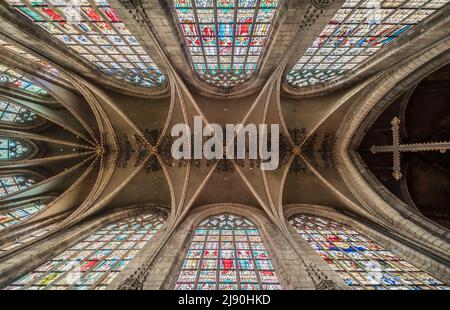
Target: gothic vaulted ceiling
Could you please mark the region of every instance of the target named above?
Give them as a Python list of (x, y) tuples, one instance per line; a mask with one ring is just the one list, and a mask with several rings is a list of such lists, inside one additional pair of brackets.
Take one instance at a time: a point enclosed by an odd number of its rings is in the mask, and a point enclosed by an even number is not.
[[(191, 210), (212, 203), (237, 203), (256, 207), (265, 212), (271, 221), (286, 230), (285, 207), (291, 205), (326, 205), (379, 226), (390, 226), (398, 235), (413, 239), (422, 250), (448, 259), (448, 252), (437, 244), (449, 243), (441, 225), (448, 225), (449, 213), (442, 205), (448, 202), (448, 150), (450, 146), (448, 131), (449, 110), (444, 98), (448, 87), (448, 66), (450, 59), (450, 4), (445, 0), (417, 1), (387, 0), (383, 1), (205, 0), (153, 0), (131, 1), (107, 0), (0, 0), (0, 207), (26, 202), (40, 201), (33, 218), (18, 218), (15, 226), (52, 216), (63, 216), (57, 229), (64, 229), (107, 210), (133, 205), (153, 203), (169, 209), (169, 229), (174, 229)], [(274, 170), (262, 170), (260, 160), (212, 159), (176, 160), (171, 155), (171, 129), (180, 122), (194, 128), (194, 116), (201, 116), (203, 126), (214, 124), (280, 124), (280, 166)], [(392, 139), (393, 117), (400, 118), (400, 143), (415, 142), (413, 154), (403, 154)], [(422, 92), (426, 83), (434, 86), (432, 103)], [(424, 112), (430, 104), (440, 116)], [(421, 184), (419, 178), (439, 183)], [(430, 236), (440, 241), (432, 244), (427, 241)], [(423, 197), (440, 192), (428, 201)], [(410, 223), (410, 230), (397, 223)], [(423, 143), (440, 142), (427, 147)], [(370, 148), (382, 145), (385, 149)]]

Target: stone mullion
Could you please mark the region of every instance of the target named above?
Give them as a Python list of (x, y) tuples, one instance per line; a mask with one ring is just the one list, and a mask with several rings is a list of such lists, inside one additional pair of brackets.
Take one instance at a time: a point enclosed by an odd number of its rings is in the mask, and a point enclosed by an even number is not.
[(406, 274), (407, 274), (419, 282), (417, 283), (421, 283), (419, 284), (404, 284), (406, 285), (410, 287), (410, 286), (415, 285), (425, 286), (432, 289), (436, 289), (434, 287), (430, 285), (426, 282), (422, 280), (417, 277), (416, 276), (416, 272), (408, 271), (403, 272)]
[[(207, 72), (207, 65), (205, 49), (200, 30), (200, 23), (198, 18), (197, 9), (195, 1), (192, 1), (192, 9), (194, 16), (195, 20), (195, 24), (191, 24), (197, 29), (200, 46), (200, 48), (202, 52), (203, 60), (205, 67), (205, 72)], [(194, 67), (194, 62), (192, 58), (192, 53), (189, 48), (189, 46), (185, 46), (188, 50), (188, 54), (192, 64), (194, 72), (198, 70)], [(182, 33), (183, 39), (186, 40), (186, 37), (184, 33)], [(181, 23), (178, 23), (179, 28), (180, 27)], [(186, 44), (186, 41), (182, 43)], [(180, 19), (177, 16), (178, 20)]]
[[(311, 59), (316, 56), (322, 56), (317, 54), (320, 49), (321, 48), (327, 43), (328, 43), (333, 36), (331, 35), (334, 33), (344, 26), (345, 24), (346, 26), (346, 21), (353, 15), (355, 11), (361, 8), (361, 6), (365, 1), (366, 0), (361, 0), (352, 10), (332, 33), (327, 37), (322, 46), (318, 47), (317, 49), (311, 57)], [(349, 51), (354, 47), (349, 47), (349, 48), (345, 53), (341, 55), (337, 55), (338, 57), (333, 62), (329, 63), (329, 67), (328, 68), (332, 66), (334, 64)], [(332, 55), (331, 55), (336, 49), (341, 47), (332, 47), (331, 51), (326, 55), (323, 57), (325, 58), (329, 56), (334, 56)], [(314, 69), (317, 69), (315, 68), (323, 62), (320, 62), (316, 64)], [(361, 22), (357, 24), (357, 27), (363, 24), (362, 22)], [(371, 32), (370, 30), (366, 35), (365, 37), (369, 35)], [(324, 27), (328, 26), (328, 22)], [(306, 64), (310, 61), (308, 59), (308, 61)], [(334, 71), (337, 69), (333, 69)], [(362, 36), (361, 39), (363, 38)]]
[[(138, 43), (138, 45), (132, 45), (123, 37), (127, 36), (115, 29), (114, 24), (119, 23), (126, 25), (123, 19), (119, 15), (120, 22), (116, 22), (110, 21), (104, 12), (99, 8), (104, 7), (108, 7), (112, 8), (111, 5), (101, 5), (93, 2), (93, 0), (87, 0), (92, 7), (92, 8), (97, 9), (96, 11), (99, 15), (103, 17), (104, 21), (99, 21), (109, 25), (116, 33), (115, 35), (120, 37), (126, 44), (120, 46), (126, 46), (135, 53), (130, 56), (137, 56), (140, 60), (140, 62), (147, 64), (148, 62), (141, 59), (141, 55), (134, 50), (134, 46), (138, 46), (144, 49), (143, 46)], [(121, 56), (125, 58), (130, 64), (135, 64), (125, 56), (128, 54), (124, 54), (114, 43), (110, 42), (106, 35), (101, 30), (97, 28), (97, 22), (92, 22), (89, 18), (85, 18), (85, 22), (95, 29), (97, 29), (97, 34), (99, 35), (119, 52)], [(157, 87), (158, 82), (154, 75), (150, 74), (145, 78), (149, 78)], [(132, 69), (129, 68), (124, 68), (123, 66), (123, 70), (127, 72)], [(103, 52), (110, 57), (112, 56), (105, 51)], [(154, 64), (153, 58), (146, 54), (152, 61)], [(99, 47), (99, 46), (95, 41), (93, 45)], [(130, 36), (134, 36), (136, 38), (130, 30)], [(86, 14), (84, 11), (80, 14)], [(143, 69), (139, 67), (138, 71)], [(112, 71), (112, 67), (108, 69)], [(117, 62), (113, 57), (115, 63)], [(136, 70), (136, 67), (132, 68)], [(94, 56), (97, 54), (93, 54)], [(121, 64), (121, 62), (117, 63)], [(91, 61), (88, 62), (92, 63)], [(142, 87), (141, 85), (138, 86)]]
[[(246, 229), (247, 243), (249, 246), (249, 250), (254, 267), (255, 273), (257, 278), (258, 286), (259, 284), (259, 289), (263, 290), (262, 282), (261, 278), (260, 273), (257, 267), (256, 259), (254, 258), (252, 244), (249, 239), (249, 234), (248, 236), (247, 231)], [(264, 243), (260, 232), (258, 228), (259, 236), (261, 239), (261, 244), (262, 244), (266, 247)]]
[[(87, 250), (85, 249), (72, 250), (76, 252), (68, 258), (63, 260), (57, 264), (51, 269), (46, 271), (40, 276), (22, 288), (25, 289), (36, 283), (41, 279), (44, 279), (49, 273), (56, 272), (60, 275), (57, 276), (56, 282), (64, 278), (68, 273), (73, 272), (74, 268), (61, 272), (56, 271), (56, 268), (69, 261), (75, 261), (75, 257), (80, 253)], [(89, 285), (91, 289), (97, 287), (106, 276), (111, 273), (113, 269), (130, 251), (135, 250), (134, 248), (127, 250), (115, 264), (111, 268), (106, 271), (96, 271), (104, 274), (92, 284)], [(87, 271), (83, 273), (80, 271), (81, 275), (78, 281), (84, 276), (93, 272), (93, 268), (100, 262), (106, 261), (115, 251), (119, 249), (122, 244), (129, 241), (129, 238), (136, 233), (136, 229), (135, 232), (131, 233), (126, 240), (121, 241), (121, 243), (106, 256), (98, 260), (96, 264)], [(91, 244), (94, 242), (101, 242), (106, 243), (111, 242), (114, 238), (123, 233), (123, 231), (117, 231), (114, 237), (108, 241), (83, 241), (88, 237), (93, 235), (103, 229), (105, 227), (101, 227), (88, 235), (84, 235), (71, 245), (75, 246), (81, 242), (88, 242)], [(98, 251), (102, 250), (102, 247), (90, 250), (94, 252), (79, 262), (80, 266), (84, 262), (89, 261), (92, 256)], [(59, 255), (69, 250), (69, 245), (66, 248), (39, 266), (37, 268), (51, 261)], [(44, 290), (48, 290), (61, 285), (54, 285), (57, 283), (51, 283), (44, 286)], [(69, 285), (66, 289), (73, 289), (77, 284), (76, 282)], [(127, 224), (129, 229), (131, 229), (131, 224), (136, 223), (132, 220)], [(139, 241), (135, 241), (136, 243), (141, 241), (145, 238), (145, 234)], [(108, 234), (114, 234), (114, 232), (109, 231)], [(154, 216), (151, 221), (155, 220)], [(142, 224), (140, 229), (143, 229)], [(100, 235), (104, 236), (105, 234)]]
[[(359, 3), (358, 6), (353, 9), (352, 13), (347, 16), (347, 17), (342, 23), (335, 31), (337, 31), (343, 25), (345, 25), (345, 23), (348, 19), (353, 14), (356, 9), (360, 9), (360, 5), (363, 3)], [(388, 19), (390, 17), (394, 14), (395, 14), (396, 10), (403, 7), (408, 1), (409, 0), (405, 0), (398, 8), (393, 9), (393, 11), (382, 20), (384, 20)], [(359, 37), (360, 39), (361, 40), (365, 38), (370, 37), (374, 32), (376, 28), (377, 27), (373, 27), (372, 29), (367, 32), (364, 36)], [(329, 65), (331, 66), (335, 63), (341, 58), (345, 56), (348, 52), (354, 48), (355, 47), (349, 47), (349, 48), (344, 54), (340, 55), (338, 55), (338, 58)], [(403, 20), (405, 20), (410, 16), (419, 10), (425, 5), (423, 3), (423, 5), (409, 14), (409, 15), (405, 16)], [(334, 47), (330, 53), (329, 56), (334, 51), (340, 47)], [(329, 41), (329, 40), (332, 36), (330, 35), (324, 44)], [(367, 56), (369, 58), (379, 51), (377, 51), (371, 55)], [(358, 25), (364, 25), (361, 21)], [(391, 24), (394, 26), (402, 23), (398, 23), (396, 24)], [(359, 55), (354, 55), (353, 58), (354, 58), (360, 55), (358, 54)], [(344, 69), (349, 71), (354, 69)], [(317, 50), (314, 55), (315, 57), (317, 53)], [(383, 46), (378, 50), (380, 50), (385, 46)], [(375, 37), (379, 38), (379, 35)], [(325, 56), (326, 57), (329, 55)]]
[[(356, 9), (359, 9), (360, 5), (366, 0), (360, 0), (360, 1), (355, 7), (350, 10), (352, 10), (344, 19), (339, 25), (333, 32), (331, 35), (328, 36), (321, 46), (317, 48), (317, 49), (312, 56), (311, 54), (311, 59), (315, 56), (321, 56), (317, 54), (317, 53), (321, 47), (328, 43), (332, 37), (332, 34), (336, 32), (337, 31), (343, 26), (350, 16), (354, 13)], [(329, 25), (329, 23), (327, 23), (322, 29), (318, 36), (313, 39), (315, 40), (322, 33), (323, 29)], [(337, 48), (335, 47), (334, 47), (329, 54), (330, 55)], [(305, 63), (305, 64), (309, 64), (309, 60)], [(336, 13), (336, 15), (339, 10), (339, 8)], [(330, 63), (331, 67), (332, 63)], [(304, 56), (303, 54), (302, 57)]]
[[(320, 277), (319, 279), (315, 279), (311, 274), (309, 270), (311, 270), (311, 266), (307, 265), (310, 261), (309, 259), (308, 262), (303, 262), (305, 269), (310, 277), (316, 288), (317, 290), (317, 284), (319, 284), (315, 281), (319, 280), (320, 282)], [(301, 230), (305, 233), (309, 235), (308, 231), (304, 230), (303, 229), (297, 221), (294, 221), (294, 222), (293, 226), (297, 234), (304, 240), (304, 239), (300, 234), (299, 230)], [(318, 254), (316, 250), (310, 246), (306, 240), (305, 241), (315, 254)], [(322, 270), (321, 275), (325, 277), (321, 280), (325, 279), (328, 279), (327, 275), (325, 275)], [(337, 272), (330, 267), (325, 261), (324, 263), (329, 267), (332, 272), (337, 273)], [(357, 281), (359, 285), (363, 286), (362, 285), (359, 281)], [(323, 260), (322, 256), (319, 258)], [(328, 254), (329, 251), (326, 250)], [(300, 258), (302, 258), (301, 255)]]
[[(218, 247), (217, 252), (218, 250), (218, 255), (216, 259), (217, 264), (216, 269), (216, 280), (215, 285), (216, 285), (215, 289), (218, 290), (220, 286), (220, 269), (221, 271), (220, 264), (221, 258), (220, 254), (222, 249), (221, 245), (222, 239), (222, 234), (220, 229), (219, 232), (219, 236)], [(209, 229), (208, 232), (209, 234)], [(217, 230), (217, 227), (216, 228)]]
[[(90, 289), (96, 288), (112, 271), (112, 269), (131, 251), (135, 249), (133, 248), (127, 250), (126, 251), (121, 257), (116, 264), (112, 266), (109, 270), (105, 271), (102, 276), (97, 279), (94, 283), (90, 285)], [(136, 233), (137, 232), (134, 232), (127, 236), (127, 239), (122, 241), (121, 243), (106, 256), (102, 259), (102, 261), (106, 260), (109, 257), (117, 250), (119, 250), (120, 246), (124, 244), (126, 242), (131, 241), (128, 239)], [(116, 234), (114, 238), (106, 242), (111, 242), (111, 240), (114, 240), (118, 236), (124, 232), (122, 230), (121, 232)], [(145, 238), (145, 233), (144, 235), (139, 241), (135, 241), (136, 243), (142, 241), (143, 238)], [(90, 269), (87, 273), (91, 273), (94, 272)], [(96, 249), (92, 255), (96, 252), (101, 249)], [(131, 223), (134, 223), (133, 220)], [(99, 263), (97, 262), (96, 266)], [(130, 226), (129, 222), (128, 226)], [(141, 227), (142, 229), (142, 225), (141, 223)], [(117, 272), (120, 273), (120, 271)], [(100, 272), (102, 271), (97, 271)]]
[(215, 21), (215, 32), (216, 38), (215, 36), (216, 44), (217, 62), (218, 68), (218, 72), (221, 72), (222, 68), (221, 70), (220, 52), (219, 33), (219, 22), (217, 16), (217, 5), (216, 1), (213, 1), (214, 23)]
[[(209, 235), (209, 230), (208, 228), (204, 228), (207, 230), (207, 234), (205, 235), (205, 239), (203, 242), (203, 246), (201, 256), (199, 260), (198, 258), (198, 265), (196, 269), (197, 272), (196, 275), (194, 282), (194, 286), (193, 290), (196, 290), (198, 284), (201, 268), (201, 264), (203, 260), (204, 256), (204, 252), (206, 248), (206, 242), (207, 238)], [(194, 229), (194, 234), (191, 240), (185, 256), (185, 260), (183, 261), (183, 265), (187, 258), (188, 260), (187, 254), (191, 249), (192, 242), (194, 242), (194, 240), (194, 239), (197, 235), (196, 230), (200, 228), (201, 227), (197, 227), (195, 228)], [(182, 266), (182, 270), (185, 270), (184, 268)], [(187, 270), (191, 270), (192, 269), (187, 269)], [(195, 242), (199, 242), (197, 241), (195, 241)]]
[[(61, 261), (57, 264), (51, 269), (44, 272), (43, 273), (43, 274), (32, 281), (31, 281), (25, 286), (21, 289), (25, 289), (31, 287), (31, 285), (36, 284), (40, 279), (44, 279), (49, 273), (54, 272), (56, 268), (60, 266), (67, 260), (73, 260), (71, 259), (75, 257), (82, 251), (76, 251), (73, 255), (66, 259)], [(68, 246), (60, 252), (38, 266), (31, 271), (30, 272), (51, 261), (56, 257), (61, 254), (68, 250), (69, 246)], [(67, 273), (72, 271), (73, 268), (68, 270), (61, 272), (57, 278), (63, 278)], [(87, 236), (82, 236), (84, 237), (79, 238), (76, 242), (72, 243), (72, 246), (78, 244), (78, 243), (83, 241), (83, 239)], [(53, 286), (53, 284), (48, 284), (44, 286), (44, 290), (48, 290), (49, 288)]]
[[(81, 267), (82, 262), (88, 261), (97, 251), (101, 250), (101, 247), (92, 250), (93, 252), (92, 254), (84, 258), (83, 260), (79, 261), (80, 267)], [(77, 242), (73, 245), (75, 245), (81, 242), (88, 237), (93, 235), (103, 229), (105, 228), (103, 227), (91, 233), (90, 235), (86, 235)], [(110, 255), (114, 252), (114, 249), (106, 256), (100, 260), (93, 266), (90, 269), (97, 265), (100, 261), (104, 261)], [(80, 269), (80, 271), (82, 274), (78, 280), (81, 280), (82, 277), (87, 274), (92, 272), (93, 271), (89, 270), (86, 272), (82, 273)], [(79, 251), (78, 249), (74, 256), (76, 257), (81, 252), (87, 250), (85, 249), (80, 249)], [(75, 287), (76, 287), (76, 283), (71, 283), (67, 289), (71, 289)], [(65, 275), (73, 270), (73, 268), (65, 272)], [(90, 287), (91, 289), (95, 287), (95, 284), (91, 284)], [(91, 244), (94, 242), (98, 241), (96, 240), (94, 241), (86, 241)], [(46, 287), (47, 290), (47, 288), (52, 287), (55, 285), (53, 284)], [(68, 246), (65, 250), (60, 253), (60, 254), (64, 253), (64, 251), (68, 250)], [(105, 243), (110, 242), (112, 241), (103, 241)], [(59, 276), (58, 278), (63, 278), (63, 276)], [(99, 278), (103, 280), (103, 276)], [(107, 273), (109, 272), (105, 272), (105, 274)], [(103, 236), (105, 235), (100, 235)]]
[(238, 258), (236, 244), (235, 235), (235, 231), (233, 228), (233, 249), (234, 259), (233, 257), (234, 265), (234, 271), (236, 274), (236, 285), (238, 289), (242, 289), (242, 283), (240, 277), (240, 271), (238, 263)]
[[(260, 1), (258, 1), (254, 10), (253, 21), (250, 25), (251, 25), (250, 37), (249, 38), (249, 43), (247, 47), (247, 51), (244, 66), (243, 72), (246, 72), (246, 66), (248, 63), (248, 58), (250, 53), (251, 43), (253, 38), (253, 34), (255, 30), (257, 23), (256, 24), (257, 15), (260, 9)], [(261, 53), (259, 56), (258, 63), (257, 61), (256, 67), (253, 72), (252, 75), (254, 75), (258, 69), (260, 62), (261, 62), (262, 50), (264, 46), (261, 46)], [(269, 34), (272, 30), (271, 28), (265, 38), (265, 41), (268, 41)], [(277, 8), (274, 8), (274, 10), (279, 10), (278, 6)], [(275, 12), (274, 14), (274, 18), (275, 16), (277, 12)], [(265, 45), (268, 42), (264, 42)]]
[[(147, 228), (143, 227), (149, 224), (153, 225), (151, 229), (153, 231), (158, 224), (158, 215), (153, 214), (151, 218), (147, 219), (142, 219), (142, 221), (138, 221), (142, 218), (140, 218), (136, 221), (132, 221), (128, 224), (132, 230), (131, 224), (136, 223), (140, 223), (141, 227), (138, 229), (134, 230), (134, 232), (127, 236), (127, 239), (121, 242), (119, 246), (116, 247), (116, 249), (119, 249), (121, 245), (127, 242), (132, 241), (136, 243), (140, 242), (145, 241), (146, 243), (151, 241), (154, 235), (157, 231), (154, 232), (149, 240), (144, 240), (149, 233)], [(134, 250), (140, 251), (144, 248), (138, 249), (135, 248), (136, 244), (132, 248), (128, 249), (121, 257), (116, 264), (112, 267), (106, 272), (104, 272), (104, 275), (99, 278), (95, 283), (91, 285), (91, 288), (94, 288), (100, 285), (101, 281), (103, 281), (107, 276), (107, 275), (111, 273), (113, 268), (125, 258), (130, 252)], [(140, 234), (136, 231), (141, 230), (145, 230), (143, 229), (147, 230), (143, 237), (138, 240), (130, 240), (130, 236), (131, 237), (136, 234)], [(103, 260), (111, 255), (115, 250), (114, 248)], [(131, 262), (135, 257), (132, 257), (127, 264)], [(116, 237), (123, 233), (123, 232), (117, 234)], [(122, 269), (121, 271), (117, 271), (118, 274), (124, 270)], [(107, 286), (110, 284), (104, 284)]]
[[(355, 278), (353, 275), (354, 272), (360, 272), (356, 270), (354, 271), (349, 270), (341, 263), (340, 262), (341, 259), (333, 259), (339, 266), (343, 268), (346, 273), (350, 275), (353, 279), (357, 281), (361, 287), (365, 287), (368, 285), (363, 284), (360, 280)], [(344, 253), (345, 255), (345, 260), (349, 260), (353, 262), (358, 266), (357, 262), (350, 256), (343, 252), (344, 251), (339, 250), (339, 251)], [(320, 234), (326, 241), (331, 243), (335, 246), (334, 242), (328, 241), (328, 239), (324, 236), (322, 232), (318, 230), (316, 230), (318, 234)], [(326, 252), (328, 253), (332, 252), (327, 249)], [(334, 231), (330, 231), (334, 234), (336, 233)], [(334, 271), (339, 273), (339, 271), (332, 270)], [(309, 233), (307, 234), (312, 238)]]
[(238, 4), (239, 6), (238, 0), (235, 0), (234, 10), (233, 23), (233, 34), (232, 41), (231, 60), (231, 65), (230, 72), (234, 71), (233, 70), (235, 50), (236, 49), (235, 40), (236, 34), (236, 30), (238, 26), (237, 16), (238, 10)]

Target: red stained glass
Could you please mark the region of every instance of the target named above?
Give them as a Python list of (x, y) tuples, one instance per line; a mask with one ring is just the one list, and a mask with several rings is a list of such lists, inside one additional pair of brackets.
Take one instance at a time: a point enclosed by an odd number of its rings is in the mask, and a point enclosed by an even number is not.
[[(96, 231), (89, 234), (73, 248), (65, 251), (47, 262), (45, 262), (35, 270), (31, 271), (32, 277), (27, 277), (27, 281), (22, 281), (19, 285), (11, 284), (17, 289), (28, 289), (38, 285), (43, 289), (53, 285), (52, 289), (74, 289), (79, 288), (78, 272), (82, 272), (82, 276), (81, 281), (85, 289), (91, 289), (98, 288), (103, 289), (116, 277), (126, 264), (130, 260), (139, 252), (139, 247), (136, 245), (129, 251), (123, 249), (107, 250), (102, 245), (103, 242), (95, 241), (101, 239), (116, 240), (124, 245), (138, 241), (143, 244), (148, 242), (156, 231), (161, 227), (164, 219), (154, 213), (131, 218), (118, 222), (112, 223)], [(87, 251), (81, 250), (87, 245), (93, 248), (102, 248), (95, 251)], [(59, 275), (64, 279), (56, 283), (52, 280)], [(40, 277), (41, 275), (49, 281), (42, 281)], [(67, 271), (68, 273), (63, 273), (60, 271)], [(104, 259), (109, 256), (109, 260)], [(18, 279), (23, 279), (23, 275)], [(100, 246), (96, 246), (99, 242)]]
[(202, 37), (214, 36), (214, 31), (212, 26), (210, 25), (206, 25), (202, 27)]
[(97, 27), (98, 27), (102, 30), (107, 31), (109, 32), (111, 29), (110, 25), (107, 23), (96, 23)]
[(340, 242), (341, 240), (340, 238), (335, 235), (329, 235), (328, 237), (327, 235), (327, 240), (331, 242)]
[(232, 269), (234, 268), (234, 264), (232, 263), (235, 261), (228, 259), (223, 259), (222, 261), (222, 265), (223, 267), (222, 268), (226, 270), (228, 269)]
[(24, 84), (25, 83), (19, 80), (15, 81), (14, 83), (10, 84), (11, 86), (19, 88), (24, 88), (27, 86)]
[(253, 37), (251, 42), (250, 45), (253, 46), (260, 46), (264, 45), (265, 41), (265, 37)]
[(239, 36), (245, 36), (249, 35), (250, 25), (248, 24), (238, 24), (236, 28), (236, 35)]
[(105, 14), (109, 19), (110, 21), (115, 22), (121, 22), (121, 20), (119, 16), (112, 8), (108, 7), (106, 8), (102, 8), (102, 9)]
[(186, 42), (187, 46), (200, 46), (200, 39), (197, 37), (186, 37)]
[(198, 34), (197, 29), (195, 24), (183, 24), (182, 27), (183, 32), (185, 36), (197, 36)]
[(63, 17), (53, 10), (54, 9), (48, 8), (41, 8), (41, 10), (47, 14), (53, 21), (62, 21), (64, 20)]
[(84, 262), (80, 268), (81, 271), (84, 272), (93, 267), (97, 262), (97, 260), (89, 260), (91, 261), (86, 261), (85, 264)]
[(93, 21), (102, 21), (102, 20), (101, 16), (97, 13), (93, 7), (82, 7), (82, 9), (92, 22)]
[(220, 38), (219, 39), (219, 45), (222, 47), (227, 46), (231, 47), (232, 45), (232, 41), (230, 37), (222, 37)]

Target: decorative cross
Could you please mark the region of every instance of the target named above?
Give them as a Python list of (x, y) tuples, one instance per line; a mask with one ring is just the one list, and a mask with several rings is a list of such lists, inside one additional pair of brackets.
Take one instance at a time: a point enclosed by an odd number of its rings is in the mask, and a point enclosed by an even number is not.
[(384, 146), (373, 145), (370, 150), (374, 154), (378, 153), (391, 152), (393, 153), (393, 176), (397, 181), (402, 177), (400, 162), (400, 154), (403, 152), (410, 152), (433, 151), (439, 151), (443, 153), (450, 149), (450, 142), (433, 142), (425, 143), (403, 144), (400, 143), (400, 139), (399, 128), (400, 120), (398, 117), (394, 117), (391, 122), (392, 126), (391, 128), (393, 136), (393, 144)]

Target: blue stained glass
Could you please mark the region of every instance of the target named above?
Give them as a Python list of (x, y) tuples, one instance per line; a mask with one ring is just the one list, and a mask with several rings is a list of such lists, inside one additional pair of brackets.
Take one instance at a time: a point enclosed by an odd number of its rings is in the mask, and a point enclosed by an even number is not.
[[(360, 53), (371, 56), (432, 14), (449, 2), (450, 0), (434, 1), (422, 1), (413, 6), (411, 1), (401, 1), (392, 6), (392, 1), (353, 1), (349, 0), (344, 3), (342, 7), (325, 27), (310, 47), (296, 64), (288, 73), (286, 77), (287, 83), (293, 86), (300, 87), (313, 85), (340, 78), (348, 72), (358, 67), (361, 63), (366, 62), (369, 58), (349, 58), (348, 55), (354, 55)], [(318, 61), (304, 57), (310, 55), (335, 55), (333, 59), (328, 58)], [(424, 6), (431, 9), (424, 10)]]
[[(176, 10), (180, 29), (184, 37), (194, 69), (201, 79), (211, 85), (226, 88), (230, 88), (249, 80), (255, 73), (269, 35), (270, 26), (273, 22), (279, 5), (279, 1), (269, 0), (245, 0), (239, 1), (235, 0), (197, 1), (191, 6), (184, 2), (173, 0)], [(220, 58), (212, 61), (203, 56), (216, 55), (218, 51), (219, 55), (230, 56), (229, 58)], [(249, 46), (258, 46), (259, 50), (244, 48)], [(241, 55), (250, 57), (231, 57), (233, 55)], [(191, 48), (198, 47), (198, 49)]]
[[(305, 239), (331, 268), (336, 271), (351, 288), (356, 289), (417, 289), (418, 284), (428, 289), (441, 289), (448, 288), (445, 284), (396, 256), (368, 238), (359, 234), (347, 226), (338, 223), (324, 218), (304, 215), (296, 215), (290, 218), (289, 222), (298, 232), (301, 237)], [(325, 239), (329, 241), (316, 243), (311, 240)]]
[(31, 150), (29, 146), (28, 146), (23, 142), (19, 140), (12, 138), (0, 137), (0, 160), (10, 160), (19, 159), (25, 157)]
[(239, 7), (245, 7), (243, 8), (251, 7), (255, 7), (258, 1), (256, 0), (239, 0)]
[[(81, 8), (82, 14), (73, 8), (71, 2), (48, 0), (42, 0), (38, 9), (28, 2), (18, 0), (9, 3), (15, 9), (31, 19), (34, 23), (65, 44), (68, 48), (73, 50), (85, 61), (95, 66), (102, 72), (123, 81), (142, 87), (154, 87), (162, 85), (165, 81), (165, 77), (138, 41), (131, 33), (115, 11), (109, 4), (107, 0), (96, 1), (91, 5), (86, 1)], [(190, 7), (192, 2), (188, 0), (177, 0), (177, 7)], [(116, 46), (124, 48), (118, 51), (105, 45), (109, 41)], [(117, 60), (106, 57), (111, 54), (121, 55)], [(89, 38), (79, 33), (80, 32), (96, 36)], [(145, 56), (146, 60), (140, 60), (138, 56)], [(49, 17), (53, 22), (47, 21)], [(103, 61), (98, 61), (99, 56)], [(130, 58), (135, 59), (130, 62)]]
[(213, 0), (195, 0), (195, 3), (197, 7), (209, 7), (207, 8), (213, 7)]
[[(67, 250), (10, 283), (5, 289), (33, 289), (37, 288), (42, 289), (46, 288), (51, 289), (105, 289), (110, 282), (120, 273), (130, 261), (139, 251), (138, 245), (140, 242), (131, 242), (136, 245), (130, 249), (124, 250), (118, 250), (119, 246), (114, 249), (105, 249), (105, 242), (98, 242), (94, 240), (99, 239), (112, 240), (120, 236), (126, 236), (129, 238), (117, 243), (126, 243), (132, 240), (144, 240), (145, 236), (150, 236), (142, 243), (146, 243), (161, 226), (164, 220), (160, 215), (151, 213), (134, 217), (103, 227), (86, 237), (70, 249)], [(82, 250), (88, 248), (98, 248), (98, 250)], [(93, 238), (93, 236), (104, 236), (99, 238)]]
[[(2, 209), (0, 212), (0, 231), (17, 224), (27, 219), (31, 216), (37, 213), (46, 207), (46, 205), (41, 203), (30, 203), (21, 206), (7, 209)], [(0, 197), (3, 196), (3, 191), (5, 187), (4, 182), (7, 177), (0, 177)], [(17, 177), (10, 177), (15, 179), (14, 181), (16, 183)], [(16, 186), (13, 184), (6, 186), (7, 187)]]
[(174, 0), (174, 3), (176, 7), (191, 7), (192, 5), (191, 0)]
[[(281, 289), (275, 272), (270, 260), (268, 251), (260, 238), (251, 242), (252, 246), (257, 245), (259, 250), (254, 251), (246, 250), (250, 248), (250, 238), (259, 235), (259, 230), (252, 222), (237, 216), (229, 214), (225, 214), (211, 217), (201, 222), (194, 232), (191, 243), (187, 252), (176, 284), (174, 289), (220, 289), (220, 290), (257, 288), (261, 282), (265, 289)], [(199, 237), (209, 241), (203, 242), (197, 242)], [(260, 271), (255, 272), (255, 264)], [(197, 271), (200, 272), (197, 278)]]

